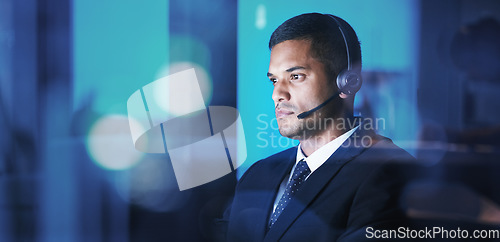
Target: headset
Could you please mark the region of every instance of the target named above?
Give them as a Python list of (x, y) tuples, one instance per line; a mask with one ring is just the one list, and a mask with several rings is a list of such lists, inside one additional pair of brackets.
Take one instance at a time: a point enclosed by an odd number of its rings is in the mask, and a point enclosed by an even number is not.
[(346, 35), (339, 20), (334, 15), (328, 14), (336, 23), (342, 35), (345, 44), (347, 55), (348, 68), (340, 72), (337, 77), (336, 81), (339, 91), (347, 95), (354, 95), (361, 87), (362, 83), (362, 79), (360, 73), (352, 69), (351, 57), (348, 44), (348, 35)]
[(308, 111), (301, 113), (296, 117), (299, 119), (303, 119), (307, 117), (327, 104), (334, 99), (339, 98), (340, 94), (344, 94), (350, 96), (355, 94), (361, 87), (362, 83), (362, 79), (360, 73), (354, 70), (353, 71), (351, 60), (347, 37), (342, 28), (340, 21), (334, 15), (328, 14), (327, 16), (331, 17), (336, 23), (339, 29), (344, 41), (346, 49), (347, 55), (348, 68), (340, 72), (337, 76), (336, 80), (337, 86), (339, 91), (322, 103), (314, 108)]

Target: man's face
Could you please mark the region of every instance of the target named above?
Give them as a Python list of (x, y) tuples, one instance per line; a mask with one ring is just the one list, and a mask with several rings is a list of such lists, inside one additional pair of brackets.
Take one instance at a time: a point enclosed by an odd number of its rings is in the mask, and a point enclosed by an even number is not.
[(276, 116), (280, 132), (283, 136), (300, 140), (308, 138), (319, 132), (318, 128), (321, 120), (327, 117), (332, 117), (334, 113), (324, 111), (328, 110), (328, 106), (321, 109), (304, 119), (298, 119), (297, 117), (300, 113), (311, 110), (326, 100), (336, 91), (332, 84), (333, 82), (328, 80), (324, 65), (313, 57), (310, 50), (310, 41), (306, 40), (287, 40), (276, 45), (272, 48), (268, 76), (273, 83), (274, 87), (272, 98), (274, 100)]

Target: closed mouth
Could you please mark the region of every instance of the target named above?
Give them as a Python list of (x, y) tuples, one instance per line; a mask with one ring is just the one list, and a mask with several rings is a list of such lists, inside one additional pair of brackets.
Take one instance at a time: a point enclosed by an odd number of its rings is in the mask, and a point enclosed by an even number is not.
[(289, 115), (293, 114), (294, 112), (288, 110), (282, 109), (276, 109), (276, 117), (278, 118), (282, 118)]

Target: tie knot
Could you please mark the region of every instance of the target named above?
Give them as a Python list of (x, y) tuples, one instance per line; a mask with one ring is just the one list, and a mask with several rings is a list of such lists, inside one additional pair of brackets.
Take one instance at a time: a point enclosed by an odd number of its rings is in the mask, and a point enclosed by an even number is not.
[(311, 172), (305, 160), (303, 159), (297, 163), (297, 164), (293, 173), (292, 178), (294, 180), (301, 179), (305, 179)]

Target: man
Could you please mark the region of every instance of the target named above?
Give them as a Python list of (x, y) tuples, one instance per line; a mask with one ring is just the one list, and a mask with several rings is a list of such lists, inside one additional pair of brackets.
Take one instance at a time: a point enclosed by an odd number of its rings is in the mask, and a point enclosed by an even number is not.
[(227, 237), (229, 241), (331, 241), (343, 239), (350, 241), (372, 235), (366, 233), (367, 229), (392, 228), (395, 221), (400, 221), (405, 217), (399, 205), (402, 175), (396, 168), (401, 162), (413, 159), (410, 155), (393, 144), (389, 139), (376, 135), (367, 123), (353, 117), (354, 94), (362, 83), (359, 75), (361, 60), (360, 46), (355, 32), (347, 22), (335, 16), (312, 13), (297, 16), (286, 21), (273, 32), (269, 44), (271, 55), (268, 76), (274, 87), (272, 98), (275, 104), (276, 115), (281, 135), (301, 141), (299, 145), (259, 161), (252, 165), (239, 181), (232, 205), (226, 215), (228, 219)]

